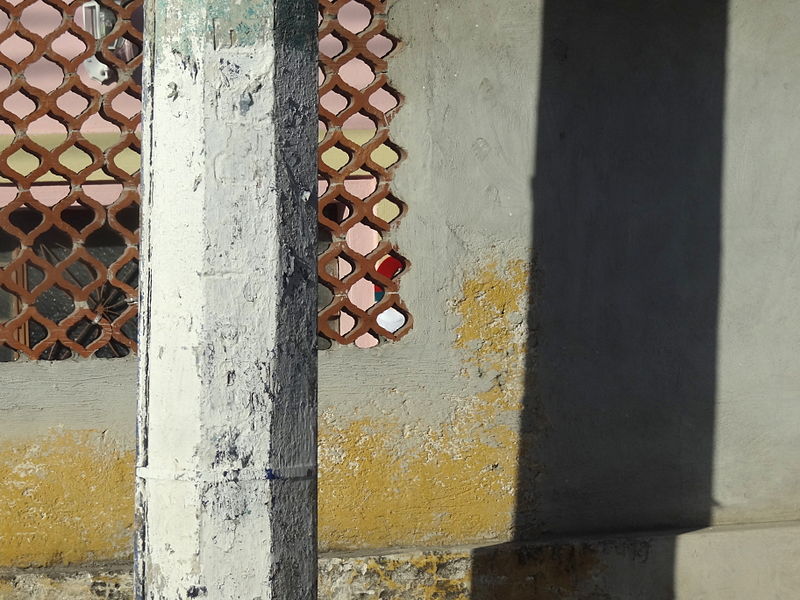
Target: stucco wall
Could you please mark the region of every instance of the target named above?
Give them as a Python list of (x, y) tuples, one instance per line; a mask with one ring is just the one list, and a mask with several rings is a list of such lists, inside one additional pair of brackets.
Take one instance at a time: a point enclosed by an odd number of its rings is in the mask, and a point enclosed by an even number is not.
[(0, 406), (0, 543), (0, 567), (18, 567), (115, 561), (129, 558), (132, 553), (134, 440), (136, 365), (133, 359), (114, 360), (10, 363), (0, 364), (2, 383)]
[[(400, 342), (366, 350), (336, 347), (320, 355), (320, 542), (322, 551), (496, 543), (548, 532), (620, 531), (796, 519), (800, 479), (800, 391), (797, 244), (800, 136), (796, 101), (800, 79), (799, 8), (795, 2), (664, 3), (567, 3), (520, 0), (397, 0), (391, 11), (391, 30), (406, 42), (392, 63), (393, 84), (405, 95), (405, 105), (393, 123), (393, 137), (409, 154), (396, 176), (396, 194), (410, 206), (393, 237), (413, 266), (402, 278), (402, 294), (414, 316), (414, 330)], [(4, 364), (0, 468), (16, 474), (0, 488), (11, 501), (0, 506), (0, 560), (5, 566), (117, 559), (129, 551), (131, 484), (119, 470), (131, 464), (135, 365), (125, 360), (41, 365)], [(89, 478), (72, 492), (92, 500), (63, 505), (60, 489), (82, 475)], [(55, 514), (55, 530), (40, 529), (14, 515)], [(24, 498), (22, 491), (35, 475), (42, 492)]]
[[(394, 124), (397, 140), (409, 152), (395, 187), (411, 208), (394, 237), (414, 262), (402, 285), (415, 319), (415, 332), (402, 343), (359, 354), (344, 347), (324, 355), (321, 362), (323, 422), (322, 532), (326, 548), (459, 543), (556, 533), (619, 531), (793, 519), (797, 517), (798, 381), (795, 248), (800, 178), (791, 166), (800, 133), (792, 102), (798, 70), (794, 4), (785, 2), (764, 7), (743, 2), (683, 3), (654, 6), (615, 2), (599, 11), (594, 3), (470, 2), (398, 2), (390, 22), (407, 46), (394, 62), (394, 81), (407, 100)], [(358, 523), (339, 520), (327, 535), (326, 511), (359, 514)], [(337, 501), (325, 508), (326, 491)], [(354, 371), (353, 356), (365, 367)]]

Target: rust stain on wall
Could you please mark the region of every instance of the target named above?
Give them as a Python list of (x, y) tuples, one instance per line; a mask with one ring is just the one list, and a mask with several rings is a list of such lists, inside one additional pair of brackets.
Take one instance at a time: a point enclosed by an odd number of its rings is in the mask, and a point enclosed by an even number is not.
[(132, 547), (134, 461), (134, 450), (120, 446), (101, 431), (88, 430), (74, 431), (54, 430), (50, 435), (34, 439), (0, 442), (0, 565), (14, 567), (43, 566), (123, 559), (130, 556)]
[(392, 418), (363, 418), (344, 423), (324, 413), (320, 417), (319, 452), (320, 470), (319, 493), (319, 526), (321, 550), (408, 546), (417, 544), (444, 545), (508, 539), (513, 525), (519, 442), (517, 427), (524, 383), (525, 339), (525, 313), (527, 293), (527, 267), (523, 261), (488, 264), (464, 283), (461, 296), (452, 303), (461, 320), (454, 345), (463, 355), (463, 372), (453, 374), (465, 381), (463, 398), (432, 398), (431, 402), (452, 402), (450, 420), (434, 427)]

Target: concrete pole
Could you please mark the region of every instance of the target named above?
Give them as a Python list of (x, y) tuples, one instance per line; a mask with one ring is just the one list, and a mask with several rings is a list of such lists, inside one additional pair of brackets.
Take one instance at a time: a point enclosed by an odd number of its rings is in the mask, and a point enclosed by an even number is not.
[(143, 599), (311, 599), (316, 597), (316, 361), (314, 348), (316, 325), (316, 0), (152, 0), (147, 3), (143, 153), (142, 264), (140, 345), (139, 448), (137, 471), (137, 597)]

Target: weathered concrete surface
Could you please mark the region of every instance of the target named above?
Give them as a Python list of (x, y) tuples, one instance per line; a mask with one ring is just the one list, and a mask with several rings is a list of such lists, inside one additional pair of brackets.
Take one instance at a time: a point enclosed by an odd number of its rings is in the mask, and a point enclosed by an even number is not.
[(316, 236), (317, 62), (316, 1), (159, 0), (146, 7), (151, 34), (144, 58), (142, 240), (142, 278), (140, 290), (140, 370), (137, 469), (137, 596), (144, 598), (275, 599), (316, 597)]
[(88, 568), (84, 571), (68, 572), (49, 572), (45, 573), (34, 571), (12, 573), (0, 571), (0, 599), (6, 600), (130, 600), (134, 598), (132, 572), (118, 567), (114, 569), (94, 569)]
[[(392, 63), (393, 82), (406, 99), (392, 126), (408, 157), (397, 174), (396, 190), (411, 208), (393, 236), (415, 264), (403, 278), (403, 293), (415, 318), (415, 332), (402, 342), (364, 352), (339, 347), (321, 356), (323, 548), (470, 542), (555, 531), (593, 531), (792, 519), (798, 515), (800, 440), (799, 379), (800, 321), (795, 300), (799, 287), (795, 230), (800, 219), (800, 172), (790, 164), (800, 150), (800, 127), (794, 115), (794, 82), (800, 80), (797, 3), (683, 3), (679, 5), (610, 3), (599, 13), (592, 2), (397, 2), (389, 23), (406, 45)], [(502, 347), (505, 339), (491, 323), (481, 323), (479, 340), (466, 342), (463, 309), (488, 296), (472, 282), (490, 268), (509, 281), (515, 264), (529, 265), (535, 248), (532, 294), (540, 303), (538, 313), (506, 320), (527, 356), (510, 361), (522, 369), (496, 371), (475, 349)], [(341, 505), (366, 519), (325, 529), (325, 520)], [(500, 385), (506, 397), (508, 412), (483, 399)], [(510, 482), (517, 505), (497, 501), (496, 490)], [(426, 480), (437, 492), (416, 503)], [(519, 304), (527, 304), (527, 292), (519, 286)], [(529, 323), (538, 329), (526, 345)], [(338, 500), (326, 510), (326, 495)]]
[[(364, 387), (364, 402), (350, 406), (356, 418), (339, 416), (339, 407), (329, 403), (320, 420), (320, 541), (323, 549), (406, 546), (413, 543), (440, 545), (466, 540), (491, 539), (508, 531), (512, 525), (518, 444), (516, 421), (520, 408), (524, 351), (524, 302), (527, 274), (524, 262), (497, 263), (481, 266), (464, 285), (451, 310), (461, 316), (456, 349), (469, 356), (448, 383), (462, 388), (461, 396), (443, 397), (440, 405), (417, 411), (408, 394), (435, 385), (436, 364), (426, 366), (427, 378), (414, 382), (384, 381), (395, 386), (382, 397), (369, 387)], [(413, 372), (416, 362), (408, 360), (390, 363), (397, 372)], [(382, 416), (370, 412), (382, 404), (386, 413)], [(439, 411), (441, 423), (430, 418)], [(421, 388), (409, 390), (408, 384)]]
[[(784, 600), (795, 597), (800, 585), (800, 573), (796, 568), (800, 555), (796, 540), (800, 533), (800, 523), (784, 523), (749, 527), (724, 526), (687, 533), (642, 534), (635, 536), (557, 540), (542, 543), (402, 551), (344, 556), (321, 556), (319, 563), (319, 600), (350, 600), (374, 598), (389, 600), (575, 600), (590, 598), (621, 600)], [(130, 572), (101, 572), (93, 574), (0, 573), (0, 597), (4, 600), (87, 600), (91, 599), (132, 600)], [(672, 556), (673, 547), (678, 567), (674, 576), (665, 577), (662, 562)]]
[(133, 529), (133, 508), (132, 504), (134, 451), (100, 430), (55, 430), (48, 435), (0, 444), (0, 565), (19, 567), (77, 563), (88, 561), (124, 559), (130, 555)]
[(0, 440), (18, 439), (46, 434), (51, 427), (71, 429), (91, 428), (109, 432), (129, 446), (135, 435), (135, 392), (137, 372), (136, 357), (129, 357), (111, 360), (73, 360), (57, 362), (34, 361), (0, 364), (0, 379), (2, 386), (0, 393)]
[(800, 335), (796, 296), (800, 282), (796, 252), (800, 178), (790, 159), (800, 151), (800, 123), (795, 116), (796, 83), (800, 77), (796, 25), (800, 8), (794, 1), (757, 5), (748, 2), (606, 3), (600, 12), (592, 2), (547, 2), (543, 20), (533, 224), (537, 269), (532, 292), (537, 301), (535, 369), (523, 424), (527, 429), (544, 426), (543, 435), (525, 440), (540, 467), (520, 480), (519, 524), (534, 529), (586, 532), (797, 518), (800, 372), (796, 367)]

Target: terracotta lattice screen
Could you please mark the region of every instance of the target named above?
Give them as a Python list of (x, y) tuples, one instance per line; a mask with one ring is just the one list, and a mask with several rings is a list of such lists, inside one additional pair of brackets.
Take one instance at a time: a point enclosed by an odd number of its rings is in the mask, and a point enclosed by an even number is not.
[[(141, 82), (141, 0), (0, 0), (0, 360), (29, 359), (61, 360), (75, 356), (120, 357), (136, 351), (137, 312)], [(388, 121), (401, 98), (387, 83), (385, 58), (398, 44), (386, 31), (385, 3), (377, 0), (320, 0), (320, 291), (320, 339), (369, 347), (384, 339), (396, 339), (410, 328), (410, 319), (397, 295), (397, 280), (408, 264), (385, 238), (391, 222), (403, 215), (404, 205), (390, 193), (391, 175), (403, 153), (388, 139)]]
[(320, 190), (319, 213), (321, 253), (319, 259), (320, 295), (320, 333), (323, 339), (365, 347), (374, 346), (384, 338), (397, 339), (411, 328), (410, 318), (398, 294), (398, 279), (409, 263), (386, 238), (392, 225), (405, 211), (405, 205), (391, 193), (392, 173), (404, 154), (389, 138), (389, 121), (403, 99), (388, 83), (386, 57), (397, 48), (398, 41), (387, 32), (386, 0), (320, 0), (320, 135), (319, 162)]

